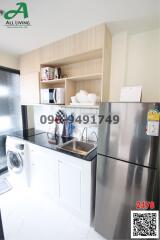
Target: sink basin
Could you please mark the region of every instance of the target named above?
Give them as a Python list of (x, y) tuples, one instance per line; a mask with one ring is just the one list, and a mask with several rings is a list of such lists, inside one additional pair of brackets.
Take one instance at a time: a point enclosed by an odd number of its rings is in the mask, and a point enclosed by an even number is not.
[(90, 152), (96, 148), (96, 144), (88, 142), (81, 141), (75, 140), (71, 140), (73, 141), (70, 141), (66, 143), (59, 147), (60, 149), (70, 152), (79, 154), (85, 156), (89, 154)]

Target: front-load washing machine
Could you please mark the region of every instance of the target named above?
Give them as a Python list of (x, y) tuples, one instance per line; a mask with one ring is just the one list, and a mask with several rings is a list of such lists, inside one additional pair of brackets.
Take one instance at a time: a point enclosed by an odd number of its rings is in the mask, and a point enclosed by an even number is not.
[(4, 192), (0, 197), (0, 207), (1, 211), (3, 228), (5, 237), (6, 240), (14, 240), (18, 239), (17, 236), (18, 233), (21, 229), (24, 223), (24, 216), (26, 211), (28, 211), (28, 202), (30, 198), (30, 193), (29, 195), (30, 187), (29, 189), (30, 181), (30, 164), (28, 154), (28, 146), (27, 142), (21, 139), (9, 136), (8, 136), (6, 140), (6, 150), (7, 160), (8, 172), (5, 174), (0, 176), (0, 179), (7, 179), (12, 187), (10, 191)]
[(21, 188), (28, 187), (29, 187), (30, 183), (30, 164), (28, 154), (28, 149), (27, 142), (26, 142), (21, 139), (16, 138), (14, 137), (8, 136), (6, 140), (6, 147), (7, 163), (9, 174), (8, 180), (12, 186), (13, 188), (18, 187), (23, 187)]

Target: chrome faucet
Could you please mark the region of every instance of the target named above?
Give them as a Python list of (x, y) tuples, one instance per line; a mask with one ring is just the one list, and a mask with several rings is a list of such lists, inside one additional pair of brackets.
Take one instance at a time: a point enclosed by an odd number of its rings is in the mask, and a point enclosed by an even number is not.
[(85, 141), (87, 141), (88, 137), (88, 132), (87, 134), (88, 130), (87, 132), (87, 127), (84, 127), (83, 132), (82, 130), (81, 141), (84, 141), (84, 135), (83, 137), (84, 133), (85, 129), (86, 131), (86, 136)]

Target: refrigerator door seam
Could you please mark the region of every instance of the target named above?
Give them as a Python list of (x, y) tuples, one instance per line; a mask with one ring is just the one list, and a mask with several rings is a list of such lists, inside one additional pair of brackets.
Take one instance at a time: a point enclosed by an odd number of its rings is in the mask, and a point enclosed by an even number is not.
[(150, 169), (156, 170), (158, 168), (154, 168), (149, 166), (150, 167), (143, 165), (132, 162), (129, 162), (125, 160), (121, 159), (120, 159), (106, 155), (105, 155), (98, 153), (96, 154), (104, 157), (107, 157), (115, 160), (124, 162), (128, 164), (132, 164), (137, 166), (144, 167)]

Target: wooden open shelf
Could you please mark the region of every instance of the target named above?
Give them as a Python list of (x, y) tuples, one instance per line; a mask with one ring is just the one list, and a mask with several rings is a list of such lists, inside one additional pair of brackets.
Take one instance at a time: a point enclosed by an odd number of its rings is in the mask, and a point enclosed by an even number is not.
[[(82, 54), (77, 56), (73, 56), (73, 58), (66, 59), (65, 61), (59, 61), (41, 65), (41, 67), (48, 66), (53, 67), (57, 66), (61, 68), (62, 73), (65, 77), (60, 79), (56, 79), (45, 81), (41, 81), (40, 79), (40, 89), (45, 88), (55, 88), (60, 87), (65, 88), (65, 106), (70, 106), (71, 101), (71, 97), (77, 95), (75, 94), (81, 90), (85, 90), (89, 93), (94, 93), (99, 97), (101, 98), (102, 78), (102, 49)], [(76, 107), (82, 107), (83, 106), (75, 106)], [(89, 106), (92, 108), (93, 107), (94, 108), (95, 106)], [(63, 65), (59, 65), (60, 62)], [(84, 107), (86, 106), (84, 104), (83, 107)], [(74, 107), (73, 105), (70, 107)]]
[(89, 93), (94, 93), (99, 97), (101, 97), (101, 80), (97, 79), (99, 80), (94, 79), (90, 80), (86, 79), (81, 80), (81, 79), (75, 81), (70, 79), (66, 80), (66, 86), (65, 84), (66, 89), (65, 102), (66, 105), (70, 105), (71, 101), (71, 97), (76, 95), (80, 90), (84, 90), (88, 92)]
[(41, 81), (40, 79), (40, 89), (49, 88), (62, 88), (60, 87), (65, 88), (65, 83), (66, 79), (64, 78), (62, 79), (57, 79), (45, 81)]
[(45, 81), (41, 81), (40, 84), (40, 88), (52, 88), (61, 87), (65, 88), (65, 105), (69, 105), (71, 101), (71, 97), (81, 90), (85, 90), (90, 93), (95, 93), (99, 98), (101, 95), (101, 85), (102, 79), (101, 81), (102, 76), (100, 73), (96, 73), (94, 74), (90, 74), (78, 76), (76, 76), (60, 79)]
[(67, 78), (67, 80), (77, 81), (81, 81), (86, 80), (84, 81), (89, 80), (101, 80), (102, 76), (102, 74), (100, 73), (92, 73), (94, 74), (89, 74), (85, 75), (75, 76)]
[(92, 74), (83, 75), (68, 77), (66, 78), (56, 79), (45, 81), (41, 81), (41, 84), (49, 84), (53, 85), (58, 83), (62, 84), (60, 83), (65, 83), (65, 80), (77, 81), (88, 80), (101, 80), (102, 76), (102, 74), (100, 73), (94, 73)]
[(54, 84), (61, 83), (59, 84), (65, 83), (65, 79), (67, 78), (62, 78), (60, 79), (55, 79), (46, 81), (44, 80), (45, 81), (40, 81), (41, 84)]

